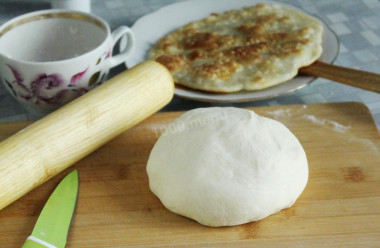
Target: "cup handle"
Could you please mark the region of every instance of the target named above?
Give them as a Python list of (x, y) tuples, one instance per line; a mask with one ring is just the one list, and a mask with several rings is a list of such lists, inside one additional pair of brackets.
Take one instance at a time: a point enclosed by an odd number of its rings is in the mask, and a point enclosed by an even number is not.
[(123, 37), (123, 46), (119, 46), (124, 49), (120, 50), (120, 53), (116, 55), (111, 57), (109, 60), (109, 64), (110, 68), (111, 68), (120, 64), (120, 63), (125, 62), (127, 57), (131, 54), (134, 48), (135, 44), (135, 37), (131, 29), (125, 26), (120, 26), (112, 32), (111, 36), (112, 38), (112, 50), (119, 39)]

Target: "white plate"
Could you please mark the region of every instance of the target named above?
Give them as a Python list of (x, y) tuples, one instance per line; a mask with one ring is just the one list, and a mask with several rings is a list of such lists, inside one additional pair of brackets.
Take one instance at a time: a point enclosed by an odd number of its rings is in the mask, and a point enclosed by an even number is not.
[[(146, 60), (148, 51), (158, 40), (172, 31), (190, 22), (201, 19), (213, 13), (218, 13), (233, 9), (239, 9), (245, 6), (250, 6), (259, 3), (274, 3), (305, 12), (302, 10), (293, 6), (277, 2), (265, 0), (191, 0), (168, 5), (152, 13), (146, 15), (137, 20), (131, 28), (136, 37), (136, 46), (134, 52), (126, 61), (126, 66), (131, 67), (145, 60)], [(255, 91), (243, 91), (235, 93), (221, 94), (210, 93), (188, 89), (178, 88), (175, 89), (175, 94), (182, 97), (197, 100), (213, 102), (239, 102), (260, 100), (274, 97), (288, 93), (303, 87), (314, 80), (316, 77), (306, 76), (298, 76), (288, 81), (280, 84), (263, 90)], [(339, 51), (339, 42), (335, 33), (322, 21), (324, 27), (323, 48), (323, 52), (319, 60), (324, 62), (331, 63), (334, 61)]]

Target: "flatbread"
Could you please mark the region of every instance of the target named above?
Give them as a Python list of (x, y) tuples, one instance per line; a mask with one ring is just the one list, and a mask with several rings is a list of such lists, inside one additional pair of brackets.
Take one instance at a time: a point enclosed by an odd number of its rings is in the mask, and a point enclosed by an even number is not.
[(233, 92), (245, 90), (260, 90), (288, 80), (296, 76), (299, 68), (309, 65), (319, 58), (322, 52), (322, 41), (323, 27), (321, 23), (309, 15), (300, 12), (280, 5), (260, 4), (238, 10), (233, 10), (219, 14), (212, 14), (204, 19), (190, 23), (174, 31), (162, 39), (150, 50), (148, 58), (160, 62), (170, 70), (177, 84), (200, 90), (212, 92)]
[(249, 110), (234, 108), (202, 108), (188, 111), (171, 124), (159, 138), (152, 150), (148, 160), (147, 167), (150, 189), (159, 198), (166, 208), (176, 213), (193, 219), (204, 225), (211, 226), (232, 226), (262, 219), (282, 209), (290, 207), (300, 195), (304, 189), (308, 180), (308, 166), (305, 152), (296, 137), (280, 122), (260, 116)]

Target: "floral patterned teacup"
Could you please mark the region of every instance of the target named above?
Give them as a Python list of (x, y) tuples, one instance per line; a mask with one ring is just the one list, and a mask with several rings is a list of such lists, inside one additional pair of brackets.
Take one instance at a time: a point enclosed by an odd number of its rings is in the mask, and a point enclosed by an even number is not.
[[(40, 116), (44, 115), (60, 107), (70, 101), (84, 94), (101, 83), (106, 79), (109, 69), (125, 61), (132, 51), (135, 43), (132, 31), (127, 27), (121, 26), (111, 33), (108, 24), (98, 17), (87, 13), (68, 10), (46, 10), (25, 14), (7, 22), (0, 27), (0, 79), (11, 94), (31, 112)], [(113, 56), (112, 51), (115, 44), (122, 36), (127, 42), (126, 48), (118, 54)]]

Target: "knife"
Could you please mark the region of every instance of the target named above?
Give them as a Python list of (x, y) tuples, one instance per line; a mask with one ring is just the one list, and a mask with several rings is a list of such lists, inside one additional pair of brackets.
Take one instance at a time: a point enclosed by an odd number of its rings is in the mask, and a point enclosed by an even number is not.
[(77, 170), (74, 170), (63, 179), (56, 188), (50, 197), (42, 210), (31, 235), (27, 239), (22, 248), (64, 248), (65, 246), (67, 237), (73, 214), (75, 209), (78, 193), (78, 174)]

